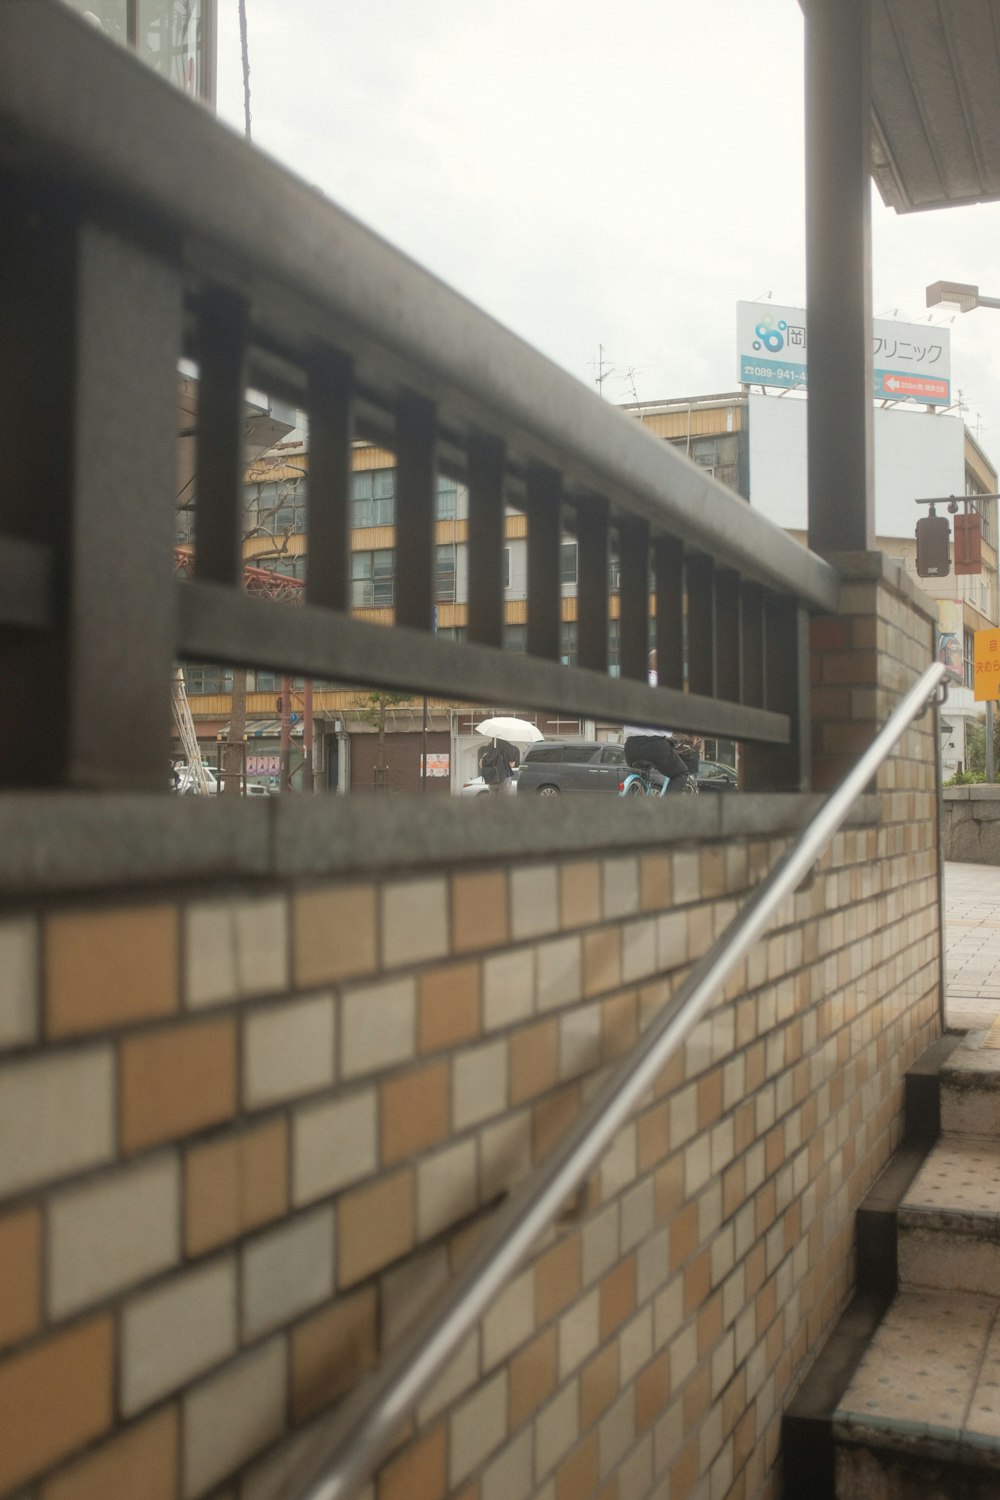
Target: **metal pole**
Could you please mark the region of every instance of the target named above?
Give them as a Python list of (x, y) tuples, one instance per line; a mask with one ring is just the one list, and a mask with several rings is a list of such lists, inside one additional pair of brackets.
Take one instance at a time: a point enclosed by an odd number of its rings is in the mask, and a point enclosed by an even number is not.
[(279, 791), (283, 794), (290, 791), (291, 711), (291, 678), (284, 674), (281, 679), (279, 761)]
[(428, 723), (428, 697), (424, 693), (423, 698), (422, 737), (422, 759), (421, 782), (421, 790), (425, 795), (427, 788), (427, 745)]
[(995, 778), (994, 757), (994, 701), (987, 701), (986, 706), (985, 766), (985, 778), (987, 783), (993, 783)]
[(313, 761), (314, 747), (313, 692), (313, 679), (306, 679), (304, 690), (303, 729), (303, 753), (304, 757), (303, 774), (303, 791), (308, 794), (314, 791), (314, 765)]

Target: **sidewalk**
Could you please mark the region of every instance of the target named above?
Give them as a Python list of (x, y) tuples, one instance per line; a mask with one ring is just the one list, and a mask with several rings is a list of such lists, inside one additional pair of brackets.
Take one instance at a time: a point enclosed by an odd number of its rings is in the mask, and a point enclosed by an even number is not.
[(947, 982), (946, 1019), (949, 1028), (992, 1032), (988, 1044), (1000, 1047), (1000, 866), (949, 862), (945, 866), (944, 897)]

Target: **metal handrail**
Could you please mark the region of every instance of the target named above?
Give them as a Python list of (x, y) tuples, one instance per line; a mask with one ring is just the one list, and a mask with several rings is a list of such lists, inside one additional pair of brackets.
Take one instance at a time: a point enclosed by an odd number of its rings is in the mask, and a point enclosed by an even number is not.
[(349, 1500), (388, 1452), (403, 1423), (489, 1305), (590, 1172), (679, 1045), (695, 1027), (739, 961), (764, 930), (777, 908), (800, 884), (857, 799), (912, 721), (923, 711), (945, 676), (945, 666), (934, 662), (907, 693), (866, 752), (692, 972), (628, 1056), (621, 1061), (568, 1132), (501, 1209), (491, 1231), (452, 1284), (443, 1291), (390, 1353), (379, 1370), (356, 1389), (326, 1431), (316, 1436), (297, 1473), (291, 1475), (280, 1492), (281, 1500)]

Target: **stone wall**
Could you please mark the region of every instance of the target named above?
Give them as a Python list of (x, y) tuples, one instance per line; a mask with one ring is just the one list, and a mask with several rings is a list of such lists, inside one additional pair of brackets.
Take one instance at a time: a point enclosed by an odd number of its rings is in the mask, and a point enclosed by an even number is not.
[(1000, 865), (1000, 784), (971, 784), (966, 786), (944, 787), (942, 794), (942, 854), (944, 859), (961, 862)]
[[(0, 933), (0, 1496), (28, 1500), (269, 1500), (337, 1399), (373, 1364), (426, 1295), (454, 1273), (499, 1197), (548, 1151), (611, 1062), (631, 1044), (812, 812), (816, 798), (737, 795), (641, 805), (493, 806), (488, 799), (419, 811), (399, 801), (176, 809), (164, 799), (36, 799), (19, 897), (7, 895)], [(750, 1500), (776, 1494), (781, 1412), (851, 1292), (854, 1210), (899, 1139), (903, 1072), (937, 1035), (940, 957), (932, 723), (912, 730), (870, 794), (616, 1140), (576, 1207), (548, 1234), (421, 1405), (414, 1426), (367, 1494), (380, 1500)], [(874, 718), (915, 673), (928, 621), (889, 574), (859, 580), (847, 634), (816, 626), (818, 677), (849, 685), (849, 712)], [(851, 643), (864, 618), (888, 625), (884, 647)], [(11, 834), (29, 805), (20, 798), (0, 805), (0, 832)], [(74, 830), (92, 830), (90, 859), (72, 853)], [(12, 854), (0, 854), (0, 886), (11, 889)], [(145, 848), (121, 833), (147, 825)]]

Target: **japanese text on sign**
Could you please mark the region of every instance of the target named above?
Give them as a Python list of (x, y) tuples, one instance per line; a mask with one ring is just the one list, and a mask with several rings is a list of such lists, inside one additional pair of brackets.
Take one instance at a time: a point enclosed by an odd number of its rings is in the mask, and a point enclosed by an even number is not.
[(1000, 628), (974, 632), (974, 701), (993, 701), (1000, 698)]

